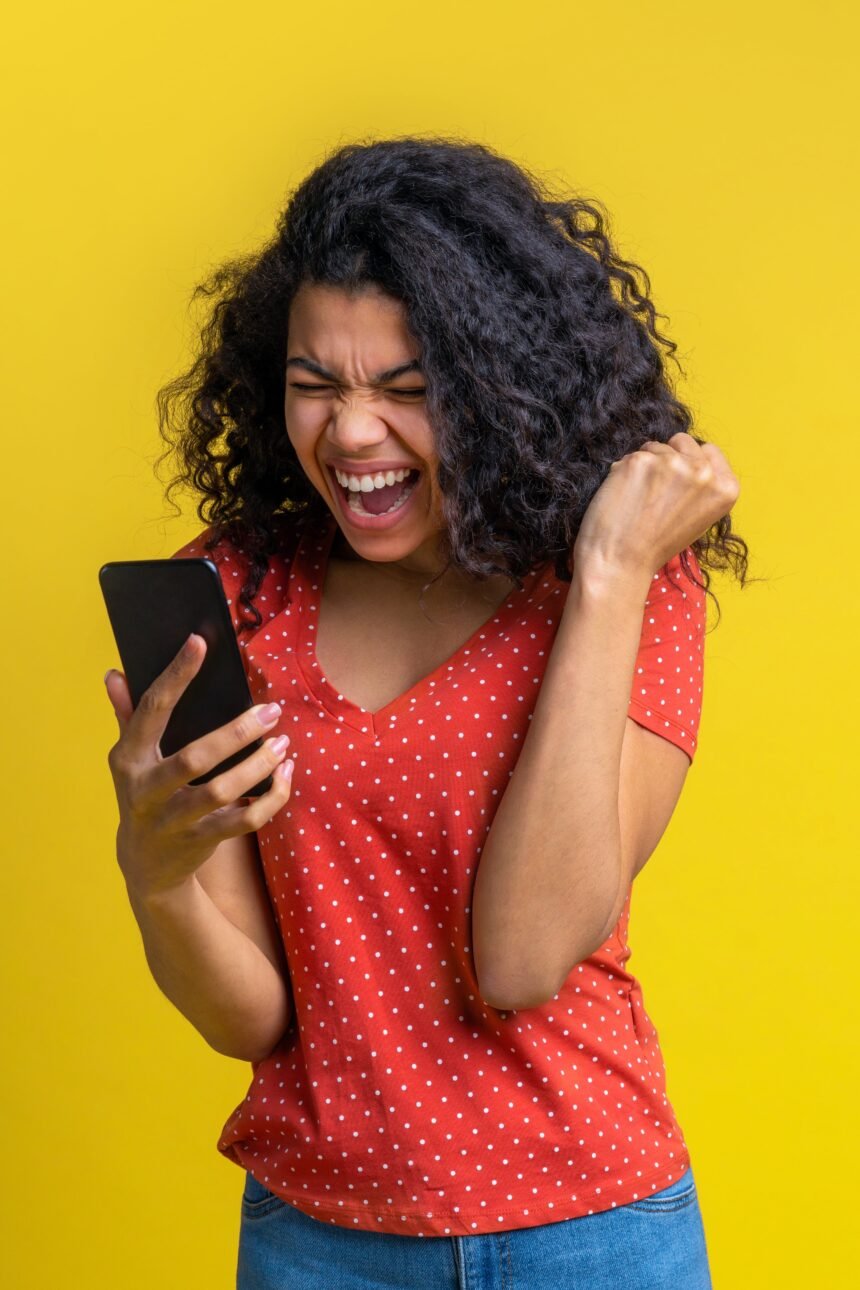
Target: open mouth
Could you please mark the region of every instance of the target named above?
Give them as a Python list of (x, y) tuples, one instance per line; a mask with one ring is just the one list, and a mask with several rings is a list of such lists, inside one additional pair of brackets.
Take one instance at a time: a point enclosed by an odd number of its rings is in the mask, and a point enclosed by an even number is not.
[[(331, 473), (347, 508), (356, 515), (367, 518), (376, 518), (389, 515), (403, 507), (420, 479), (421, 471), (416, 469), (383, 472), (377, 475), (349, 476), (343, 472), (332, 469)], [(359, 480), (361, 487), (355, 486)]]

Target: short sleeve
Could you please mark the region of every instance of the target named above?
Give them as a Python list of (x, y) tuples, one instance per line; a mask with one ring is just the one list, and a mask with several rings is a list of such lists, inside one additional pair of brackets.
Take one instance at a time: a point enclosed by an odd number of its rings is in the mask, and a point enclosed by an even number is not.
[[(679, 553), (654, 576), (647, 596), (628, 712), (629, 716), (639, 724), (682, 748), (692, 763), (696, 751), (703, 695), (704, 642), (706, 622), (706, 593), (684, 572)], [(696, 578), (701, 580), (701, 571), (692, 548), (687, 548), (687, 558)]]

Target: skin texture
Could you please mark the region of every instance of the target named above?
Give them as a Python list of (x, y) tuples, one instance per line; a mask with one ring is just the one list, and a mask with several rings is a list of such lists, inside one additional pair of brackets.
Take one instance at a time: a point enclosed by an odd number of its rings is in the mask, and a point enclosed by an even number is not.
[[(420, 358), (420, 347), (409, 333), (402, 304), (373, 288), (353, 294), (328, 286), (304, 284), (296, 294), (291, 308), (288, 331), (285, 418), (288, 436), (305, 473), (340, 523), (343, 537), (336, 550), (341, 558), (361, 559), (385, 566), (389, 576), (401, 576), (402, 585), (418, 588), (443, 568), (437, 536), (445, 529), (441, 496), (436, 476), (438, 461), (423, 394), (406, 393), (426, 388), (421, 372), (409, 372), (380, 387), (373, 380), (378, 373)], [(392, 459), (421, 467), (420, 496), (400, 525), (380, 533), (361, 530), (342, 519), (324, 463), (335, 456), (365, 468), (375, 460)], [(476, 584), (450, 569), (444, 576), (445, 586), (459, 592)], [(310, 360), (331, 372), (338, 380), (330, 381), (295, 364), (297, 360)], [(499, 577), (478, 585), (500, 591), (503, 599), (514, 581)]]

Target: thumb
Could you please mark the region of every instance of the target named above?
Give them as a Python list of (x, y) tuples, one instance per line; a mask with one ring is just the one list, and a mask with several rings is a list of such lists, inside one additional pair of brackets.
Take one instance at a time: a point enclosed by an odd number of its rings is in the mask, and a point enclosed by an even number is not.
[(126, 679), (123, 673), (115, 669), (109, 669), (104, 678), (105, 687), (116, 717), (121, 732), (133, 713), (133, 706)]

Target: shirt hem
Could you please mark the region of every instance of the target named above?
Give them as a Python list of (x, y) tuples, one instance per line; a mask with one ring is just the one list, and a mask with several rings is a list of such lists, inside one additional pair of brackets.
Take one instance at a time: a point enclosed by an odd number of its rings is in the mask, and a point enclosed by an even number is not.
[[(683, 740), (670, 740), (690, 756), (691, 762), (696, 751), (698, 742), (697, 735), (672, 718), (663, 716), (659, 709), (652, 704), (646, 703), (635, 697), (629, 700), (629, 715), (643, 725), (653, 722), (648, 728), (667, 738), (666, 725), (672, 731), (681, 736)], [(634, 713), (638, 713), (642, 719), (640, 722)]]
[[(578, 1193), (576, 1202), (553, 1202), (497, 1207), (488, 1201), (486, 1206), (455, 1212), (433, 1211), (432, 1217), (420, 1209), (398, 1210), (396, 1220), (391, 1212), (381, 1213), (366, 1205), (349, 1201), (333, 1202), (330, 1198), (314, 1197), (305, 1192), (293, 1193), (278, 1189), (261, 1178), (256, 1179), (276, 1196), (308, 1217), (350, 1230), (361, 1230), (420, 1237), (474, 1235), (529, 1228), (596, 1214), (644, 1199), (660, 1188), (647, 1190), (649, 1184), (657, 1180), (665, 1187), (678, 1180), (691, 1164), (689, 1152), (685, 1147), (670, 1166), (662, 1166), (617, 1188), (618, 1199), (609, 1192), (610, 1184), (601, 1184), (600, 1193), (594, 1187)], [(237, 1158), (238, 1164), (256, 1177), (256, 1173)], [(347, 1216), (359, 1221), (345, 1222)]]

